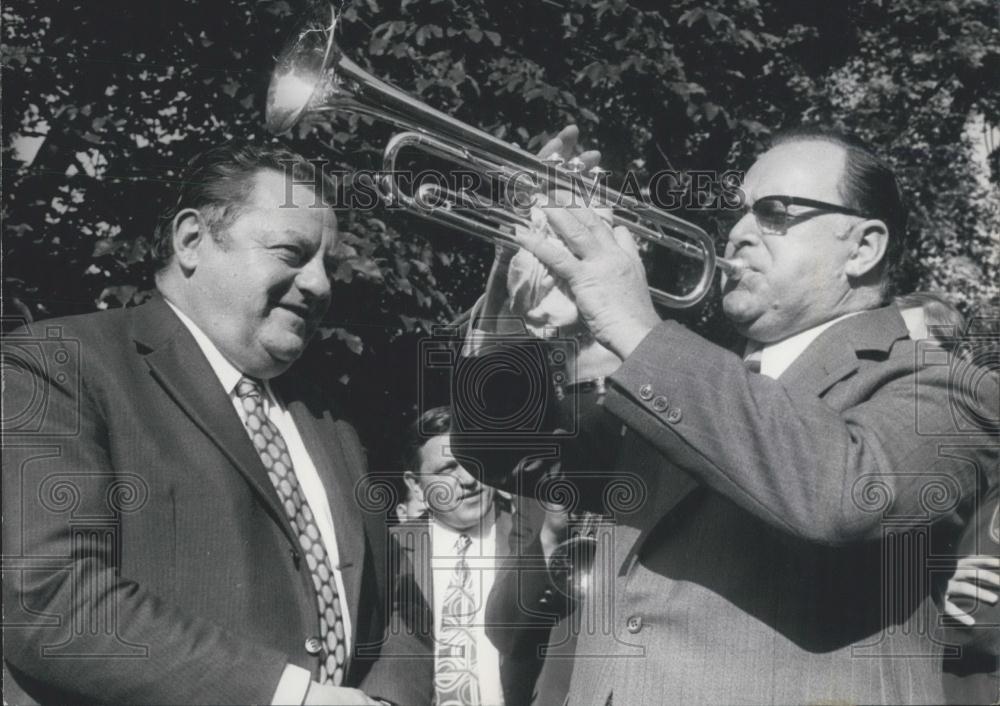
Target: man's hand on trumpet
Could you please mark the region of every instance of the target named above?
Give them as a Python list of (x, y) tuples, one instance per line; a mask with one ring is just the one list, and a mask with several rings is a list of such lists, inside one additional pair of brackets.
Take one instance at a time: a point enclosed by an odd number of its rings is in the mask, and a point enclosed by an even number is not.
[[(576, 338), (577, 344), (572, 351), (573, 357), (568, 363), (569, 383), (606, 376), (618, 367), (621, 359), (594, 339), (581, 317), (567, 282), (555, 276), (529, 250), (519, 250), (509, 263), (506, 279), (509, 311), (513, 315), (521, 318), (528, 330), (539, 336), (556, 332), (559, 339)], [(575, 126), (568, 126), (546, 144), (539, 153), (539, 157), (544, 158), (555, 155), (566, 161), (573, 159), (579, 133)], [(552, 247), (564, 247), (559, 239), (549, 228), (542, 210), (552, 203), (572, 201), (569, 193), (540, 200), (534, 219), (540, 228), (533, 237), (548, 238)], [(598, 165), (600, 151), (588, 150), (575, 157), (583, 173)], [(599, 209), (595, 212), (610, 219), (610, 210)], [(532, 236), (518, 229), (518, 240)]]
[(595, 210), (583, 207), (566, 207), (566, 194), (555, 194), (555, 204), (541, 209), (558, 240), (540, 230), (518, 231), (516, 238), (523, 249), (533, 254), (557, 278), (563, 281), (577, 308), (583, 323), (597, 341), (621, 359), (625, 359), (660, 320), (650, 297), (644, 269), (632, 236), (624, 226), (612, 229)]

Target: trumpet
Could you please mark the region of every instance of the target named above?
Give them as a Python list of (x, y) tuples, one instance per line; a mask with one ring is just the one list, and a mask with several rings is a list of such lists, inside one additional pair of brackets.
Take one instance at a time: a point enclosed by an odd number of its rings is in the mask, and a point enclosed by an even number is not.
[[(267, 93), (266, 127), (274, 134), (283, 134), (308, 116), (347, 112), (386, 121), (403, 130), (388, 141), (383, 154), (383, 172), (378, 186), (385, 203), (401, 206), (422, 217), (465, 232), (504, 247), (519, 247), (511, 234), (516, 226), (531, 228), (530, 209), (536, 195), (561, 190), (577, 194), (584, 188), (591, 194), (603, 175), (599, 170), (587, 170), (580, 159), (539, 158), (484, 131), (468, 125), (417, 100), (360, 68), (340, 50), (334, 38), (338, 16), (331, 6), (329, 16), (319, 14), (302, 24), (280, 56)], [(602, 201), (613, 204), (611, 226), (625, 226), (636, 236), (700, 266), (696, 284), (676, 293), (650, 286), (651, 299), (665, 306), (678, 309), (694, 306), (709, 293), (716, 268), (723, 270), (729, 278), (738, 279), (744, 270), (741, 262), (716, 256), (712, 239), (703, 229), (661, 209), (651, 207), (626, 194), (609, 189), (601, 191)], [(474, 193), (429, 183), (409, 192), (401, 186), (396, 166), (399, 153), (412, 148), (493, 180), (514, 185), (513, 193), (499, 205)]]

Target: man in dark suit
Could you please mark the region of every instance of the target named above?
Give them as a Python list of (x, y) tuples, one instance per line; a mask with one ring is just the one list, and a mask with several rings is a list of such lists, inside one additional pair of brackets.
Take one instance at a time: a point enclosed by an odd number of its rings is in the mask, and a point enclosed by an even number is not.
[[(595, 343), (617, 357), (595, 389), (607, 389), (603, 404), (580, 418), (573, 435), (549, 436), (503, 426), (504, 414), (485, 414), (481, 404), (490, 387), (456, 387), (454, 444), (460, 453), (477, 456), (490, 483), (530, 489), (540, 473), (554, 470), (547, 447), (558, 443), (562, 475), (571, 482), (580, 470), (608, 474), (604, 491), (581, 485), (580, 506), (611, 512), (616, 523), (614, 541), (597, 549), (597, 572), (584, 610), (601, 617), (597, 630), (580, 632), (569, 697), (571, 705), (666, 703), (941, 703), (939, 667), (943, 646), (930, 588), (951, 574), (955, 539), (978, 502), (997, 483), (996, 386), (992, 376), (963, 375), (962, 361), (912, 341), (895, 305), (887, 305), (891, 276), (904, 250), (905, 210), (892, 171), (861, 144), (841, 135), (819, 131), (785, 135), (752, 166), (743, 182), (746, 210), (729, 234), (726, 256), (743, 262), (742, 278), (723, 280), (724, 311), (747, 342), (744, 360), (670, 321), (661, 321), (650, 300), (642, 264), (627, 229), (611, 229), (590, 209), (545, 208), (551, 231), (519, 233), (519, 241), (564, 283)], [(509, 374), (504, 379), (501, 411), (526, 408), (522, 400), (542, 389), (526, 368), (519, 381)], [(636, 480), (631, 496), (606, 492), (623, 473)], [(500, 344), (479, 354), (515, 359)], [(485, 436), (482, 419), (496, 420)], [(496, 450), (501, 433), (507, 450)]]
[[(556, 612), (549, 610), (503, 624), (491, 624), (487, 606), (495, 602), (498, 590), (512, 590), (512, 584), (503, 577), (544, 577), (545, 565), (540, 535), (541, 514), (535, 501), (514, 507), (508, 498), (479, 482), (452, 453), (449, 434), (451, 418), (448, 408), (442, 407), (426, 410), (411, 428), (405, 445), (405, 481), (416, 498), (427, 506), (428, 518), (408, 521), (392, 529), (392, 537), (398, 571), (394, 632), (417, 635), (427, 647), (424, 671), (434, 673), (434, 701), (438, 704), (473, 704), (514, 706), (529, 703), (542, 662), (539, 648), (547, 639)], [(384, 648), (391, 656), (397, 649), (390, 636)], [(462, 604), (462, 611), (454, 611), (455, 604)]]
[[(364, 451), (352, 426), (332, 401), (334, 387), (320, 365), (302, 354), (328, 307), (337, 236), (334, 213), (322, 204), (306, 160), (286, 150), (233, 143), (198, 155), (183, 173), (177, 201), (162, 218), (157, 231), (157, 294), (144, 306), (38, 323), (6, 339), (4, 406), (18, 413), (4, 416), (4, 692), (9, 703), (375, 703), (359, 690), (373, 661), (354, 657), (357, 647), (380, 642), (385, 615), (385, 529), (383, 517), (361, 513), (353, 491), (366, 472)], [(406, 703), (410, 679), (363, 684), (369, 692)]]

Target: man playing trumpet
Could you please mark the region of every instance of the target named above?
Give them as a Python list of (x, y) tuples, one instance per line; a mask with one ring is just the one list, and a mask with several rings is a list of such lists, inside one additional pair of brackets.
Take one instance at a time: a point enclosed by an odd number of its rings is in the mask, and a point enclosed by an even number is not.
[[(723, 311), (747, 341), (743, 357), (718, 347), (673, 321), (662, 321), (654, 308), (633, 238), (588, 208), (551, 206), (542, 210), (552, 233), (519, 230), (516, 241), (545, 265), (574, 303), (592, 342), (581, 344), (588, 377), (603, 378), (603, 403), (581, 417), (575, 435), (550, 435), (559, 459), (540, 457), (538, 435), (504, 427), (502, 413), (488, 434), (467, 421), (487, 390), (456, 386), (454, 445), (479, 456), (487, 482), (524, 489), (556, 472), (571, 483), (588, 471), (640, 478), (641, 502), (610, 507), (616, 524), (613, 543), (598, 547), (588, 609), (599, 611), (606, 629), (580, 633), (568, 700), (572, 704), (695, 703), (937, 703), (943, 700), (939, 667), (943, 648), (930, 589), (949, 577), (952, 543), (980, 498), (996, 484), (997, 442), (989, 427), (996, 422), (997, 388), (990, 377), (962, 375), (960, 362), (939, 351), (925, 356), (892, 303), (890, 281), (905, 248), (906, 209), (893, 172), (863, 144), (836, 133), (813, 131), (780, 135), (745, 175), (745, 212), (730, 232), (725, 255), (743, 265), (739, 278), (723, 278)], [(528, 373), (507, 376), (498, 408), (507, 410), (540, 389)], [(581, 484), (580, 507), (603, 509), (600, 486)], [(505, 306), (531, 323), (542, 312), (524, 309), (515, 298)], [(505, 355), (502, 342), (480, 350), (478, 356)], [(575, 133), (564, 131), (560, 148), (572, 150)]]

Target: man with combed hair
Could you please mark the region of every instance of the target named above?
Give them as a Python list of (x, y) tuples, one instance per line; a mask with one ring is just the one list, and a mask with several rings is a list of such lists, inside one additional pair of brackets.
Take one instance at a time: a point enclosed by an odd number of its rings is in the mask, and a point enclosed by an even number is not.
[[(335, 403), (335, 387), (320, 362), (302, 357), (330, 303), (330, 273), (336, 264), (337, 225), (304, 158), (286, 150), (234, 142), (198, 155), (181, 174), (179, 194), (157, 227), (157, 294), (139, 307), (46, 321), (6, 337), (6, 360), (26, 363), (5, 376), (4, 407), (25, 410), (41, 398), (36, 416), (4, 417), (4, 696), (11, 703), (325, 703), (376, 703), (358, 689), (373, 665), (355, 648), (381, 641), (385, 610), (385, 518), (361, 513), (353, 491), (367, 470), (358, 436)], [(383, 669), (367, 690), (405, 704), (419, 681)]]
[[(579, 508), (610, 512), (616, 521), (614, 543), (597, 549), (592, 590), (581, 609), (599, 615), (609, 628), (580, 633), (568, 703), (583, 705), (675, 703), (940, 703), (943, 698), (939, 669), (942, 647), (930, 589), (951, 575), (954, 541), (980, 498), (997, 483), (996, 386), (969, 384), (984, 377), (952, 375), (961, 362), (934, 345), (930, 356), (913, 340), (891, 299), (890, 279), (905, 248), (905, 208), (892, 171), (859, 142), (832, 132), (811, 131), (783, 135), (752, 165), (744, 180), (745, 211), (730, 232), (725, 254), (746, 266), (739, 279), (723, 279), (723, 309), (747, 343), (742, 356), (717, 346), (655, 312), (633, 238), (624, 228), (611, 229), (593, 210), (552, 206), (543, 210), (553, 233), (519, 232), (519, 243), (539, 259), (571, 294), (594, 343), (584, 344), (580, 359), (595, 360), (587, 348), (602, 347), (613, 355), (593, 387), (604, 403), (581, 417), (575, 434), (547, 437), (503, 428), (503, 414), (483, 438), (481, 399), (492, 390), (499, 410), (520, 409), (517, 399), (541, 389), (528, 371), (477, 390), (456, 387), (454, 446), (480, 458), (488, 482), (524, 489), (555, 468), (538, 453), (544, 442), (560, 445), (560, 472), (571, 482), (578, 471), (637, 477), (643, 502), (608, 505), (599, 488), (581, 484)], [(499, 343), (478, 353), (514, 359)]]

